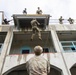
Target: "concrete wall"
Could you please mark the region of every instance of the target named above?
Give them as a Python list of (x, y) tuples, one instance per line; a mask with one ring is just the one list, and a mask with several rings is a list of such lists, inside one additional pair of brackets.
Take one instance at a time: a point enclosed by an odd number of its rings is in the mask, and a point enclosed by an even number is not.
[[(43, 57), (48, 60), (49, 59), (50, 60), (50, 64), (55, 66), (54, 68), (56, 69), (55, 67), (59, 68), (61, 71), (62, 69), (62, 74), (61, 75), (74, 75), (75, 71), (74, 73), (75, 69), (74, 68), (73, 73), (74, 74), (71, 74), (70, 70), (72, 66), (76, 63), (76, 53), (74, 52), (68, 52), (70, 53), (66, 52), (68, 53), (63, 52), (63, 48), (62, 48), (61, 44), (57, 35), (57, 31), (67, 31), (65, 32), (70, 31), (71, 32), (72, 31), (76, 31), (76, 25), (51, 25), (48, 27), (48, 31), (49, 29), (51, 31), (51, 35), (55, 50), (58, 52), (54, 53), (46, 53), (42, 54)], [(12, 38), (13, 36), (12, 35), (14, 34), (11, 34), (12, 32), (11, 33), (7, 32), (9, 33), (11, 37), (8, 37), (11, 38), (11, 42), (10, 40), (9, 42), (10, 39), (8, 40), (9, 39), (4, 39), (8, 41), (8, 43), (10, 45), (6, 45), (5, 49), (6, 48), (9, 46), (11, 46), (7, 49), (3, 50), (2, 54), (3, 56), (5, 52), (5, 59), (1, 56), (0, 60), (3, 60), (1, 59), (5, 60), (3, 64), (2, 65), (3, 68), (0, 67), (1, 69), (1, 75), (7, 72), (8, 70), (10, 73), (11, 69), (13, 71), (13, 69), (11, 68), (13, 68), (22, 64), (25, 64), (27, 60), (28, 61), (34, 54), (30, 54), (18, 55), (9, 55), (9, 53), (10, 51), (13, 38)], [(8, 33), (7, 36), (9, 36)], [(1, 61), (0, 63), (2, 63)]]
[(49, 31), (50, 32), (47, 31), (41, 32), (42, 36), (42, 41), (39, 40), (37, 35), (36, 34), (32, 42), (30, 39), (31, 37), (31, 32), (28, 31), (27, 33), (14, 32), (13, 40), (12, 41), (12, 45), (10, 51), (9, 55), (10, 54), (23, 54), (21, 52), (22, 48), (30, 48), (30, 53), (33, 53), (33, 50), (34, 46), (39, 45), (40, 45), (44, 48), (48, 48), (49, 50), (49, 52), (56, 52), (54, 48), (53, 42), (52, 41), (51, 32)]

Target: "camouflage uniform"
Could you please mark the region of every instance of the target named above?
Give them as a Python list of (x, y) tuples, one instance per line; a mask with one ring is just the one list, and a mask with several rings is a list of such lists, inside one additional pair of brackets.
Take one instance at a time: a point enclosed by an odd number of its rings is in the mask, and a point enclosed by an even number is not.
[(48, 61), (41, 56), (35, 56), (33, 57), (26, 63), (26, 67), (29, 74), (30, 75), (47, 75), (50, 71), (50, 65)]
[(63, 16), (60, 16), (59, 21), (60, 24), (63, 24), (63, 20), (65, 20), (61, 17)]
[(40, 26), (40, 23), (35, 19), (34, 18), (31, 22), (32, 29), (33, 33), (31, 37), (32, 41), (35, 35), (37, 31), (39, 38), (40, 39), (41, 39), (41, 35), (40, 30), (38, 27), (39, 24)]
[(36, 12), (38, 14), (42, 14), (42, 9), (41, 11), (39, 6), (38, 9)]
[(73, 24), (74, 22), (74, 20), (70, 18), (68, 20), (70, 24)]

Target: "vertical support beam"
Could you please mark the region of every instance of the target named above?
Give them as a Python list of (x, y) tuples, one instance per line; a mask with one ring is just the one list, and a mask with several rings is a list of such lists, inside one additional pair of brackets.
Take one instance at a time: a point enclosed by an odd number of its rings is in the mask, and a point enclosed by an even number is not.
[(63, 75), (71, 75), (70, 71), (69, 70), (65, 61), (65, 59), (63, 55), (62, 50), (63, 49), (60, 43), (57, 35), (56, 30), (51, 29), (53, 30), (51, 30), (52, 39), (54, 44), (55, 50), (61, 54), (62, 59), (64, 63)]
[(59, 43), (59, 40), (55, 30), (52, 29), (51, 32), (53, 43), (54, 43), (54, 47), (57, 52), (61, 52), (59, 46), (58, 41)]
[(8, 48), (7, 55), (9, 55), (11, 47), (13, 40), (13, 32), (12, 30), (10, 40)]
[(8, 32), (6, 36), (2, 50), (0, 58), (0, 75), (2, 75), (2, 72), (5, 60), (8, 49), (10, 42), (11, 36), (13, 33), (13, 29), (10, 25)]

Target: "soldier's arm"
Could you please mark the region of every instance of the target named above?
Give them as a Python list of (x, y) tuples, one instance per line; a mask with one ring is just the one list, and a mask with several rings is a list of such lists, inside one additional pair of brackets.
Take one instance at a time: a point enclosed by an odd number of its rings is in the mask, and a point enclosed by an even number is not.
[(74, 19), (72, 19), (73, 21), (74, 23)]
[(37, 9), (36, 14), (39, 14), (39, 11)]
[(36, 20), (36, 22), (39, 26), (41, 24)]
[(41, 15), (42, 14), (42, 10), (40, 10)]
[(31, 23), (31, 26), (33, 26), (33, 21), (29, 22)]

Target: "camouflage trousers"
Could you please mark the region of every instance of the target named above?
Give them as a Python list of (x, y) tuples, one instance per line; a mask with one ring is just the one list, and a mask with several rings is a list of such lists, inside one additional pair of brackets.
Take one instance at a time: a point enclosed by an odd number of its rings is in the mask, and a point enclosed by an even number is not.
[(41, 33), (39, 28), (37, 27), (33, 27), (32, 30), (32, 35), (31, 37), (32, 41), (34, 37), (37, 33), (39, 38), (39, 39), (43, 39), (41, 37)]

